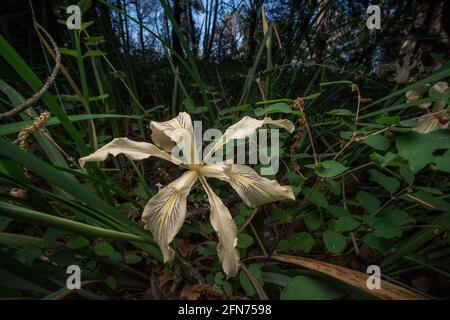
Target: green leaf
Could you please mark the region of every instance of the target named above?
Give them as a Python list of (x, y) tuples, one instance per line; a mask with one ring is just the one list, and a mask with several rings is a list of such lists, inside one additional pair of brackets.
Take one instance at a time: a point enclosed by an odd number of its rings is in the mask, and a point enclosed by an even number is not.
[(95, 244), (93, 248), (94, 252), (99, 256), (109, 256), (113, 251), (114, 253), (114, 249), (109, 243), (105, 242), (99, 242)]
[(351, 217), (349, 216), (342, 216), (336, 221), (335, 226), (335, 231), (338, 232), (342, 232), (351, 231), (359, 227), (360, 223)]
[(106, 53), (99, 50), (88, 50), (83, 56), (83, 58), (92, 57), (102, 56), (106, 55)]
[(84, 37), (83, 40), (84, 40), (86, 44), (93, 45), (97, 45), (101, 43), (105, 42), (105, 40), (103, 36), (90, 36), (88, 37)]
[(409, 165), (414, 174), (416, 173), (427, 165), (435, 160), (433, 153), (438, 150), (443, 149), (450, 149), (450, 130), (437, 130), (426, 134), (422, 134), (415, 132), (409, 132), (396, 139), (396, 144), (399, 154), (403, 157), (408, 160)]
[(204, 256), (209, 256), (216, 255), (217, 253), (217, 243), (213, 242), (205, 242), (201, 244), (200, 244), (197, 249), (199, 253), (200, 254)]
[(94, 23), (94, 21), (90, 21), (82, 23), (80, 27), (80, 31), (84, 31), (86, 29)]
[[(77, 95), (67, 95), (61, 94), (60, 96), (63, 101), (66, 102), (80, 102), (80, 97)], [(103, 95), (96, 96), (92, 96), (88, 97), (88, 101), (91, 102), (99, 101), (103, 101), (109, 97), (109, 95), (107, 94), (101, 94)]]
[(232, 296), (233, 292), (233, 288), (231, 284), (227, 281), (223, 281), (222, 286), (223, 290), (227, 296)]
[(70, 238), (67, 243), (67, 247), (70, 249), (79, 249), (90, 245), (90, 241), (84, 237), (80, 235), (77, 235)]
[(308, 230), (313, 231), (317, 230), (322, 224), (322, 219), (319, 213), (315, 211), (312, 211), (307, 213), (304, 219), (305, 225), (307, 226)]
[(325, 246), (329, 252), (337, 254), (342, 252), (346, 247), (346, 239), (340, 234), (334, 231), (328, 230), (323, 233), (323, 239)]
[(403, 127), (409, 128), (414, 127), (417, 125), (417, 121), (413, 119), (406, 119), (408, 120), (404, 120), (400, 121), (399, 125)]
[(296, 234), (292, 240), (292, 242), (293, 248), (301, 250), (305, 252), (305, 253), (309, 253), (315, 244), (315, 240), (313, 238), (310, 233), (305, 232), (301, 232), (297, 234)]
[(316, 99), (323, 93), (319, 92), (317, 92), (312, 94), (311, 94), (307, 96), (303, 97), (303, 100), (311, 100)]
[(130, 256), (126, 257), (125, 262), (127, 264), (137, 264), (142, 261), (142, 258), (143, 257), (135, 255), (137, 256)]
[(341, 186), (341, 183), (337, 181), (333, 180), (324, 180), (324, 183), (327, 187), (330, 192), (337, 196), (342, 194)]
[(2, 217), (0, 217), (0, 232), (5, 230), (9, 224), (13, 221), (13, 219)]
[[(313, 204), (319, 207), (325, 208), (329, 206), (327, 199), (321, 191), (317, 189), (315, 189), (309, 197), (308, 201)], [(309, 193), (311, 189), (309, 187), (305, 187), (302, 191), (305, 196), (307, 196)]]
[(255, 295), (256, 293), (255, 289), (254, 289), (253, 285), (247, 275), (244, 271), (241, 271), (239, 275), (239, 280), (242, 287), (244, 289), (245, 295), (249, 297)]
[(365, 217), (364, 219), (367, 224), (374, 229), (374, 234), (379, 237), (389, 239), (398, 237), (402, 235), (402, 234), (401, 230), (393, 226), (390, 222), (383, 218), (377, 217)]
[(115, 277), (113, 276), (109, 276), (105, 279), (105, 283), (112, 289), (115, 290), (117, 287), (117, 282)]
[(377, 153), (374, 153), (370, 155), (370, 159), (378, 165), (382, 167), (398, 167), (402, 166), (407, 165), (408, 161), (408, 160), (397, 154), (391, 153), (393, 152), (389, 152), (384, 156), (383, 156)]
[(253, 243), (254, 242), (252, 237), (250, 235), (246, 234), (240, 234), (238, 237), (238, 239), (237, 248), (242, 249), (250, 247)]
[[(0, 202), (0, 215), (1, 215), (19, 220), (38, 224), (63, 230), (84, 234), (91, 236), (101, 237), (124, 240), (138, 242), (145, 242), (147, 239), (136, 235), (97, 227), (81, 223), (67, 219), (47, 214), (26, 208), (3, 202)], [(151, 252), (156, 256), (155, 252)]]
[(428, 92), (430, 97), (433, 98), (434, 101), (443, 101), (447, 104), (449, 104), (449, 95), (445, 93), (440, 92), (436, 90), (435, 90), (432, 86)]
[(443, 154), (445, 155), (434, 157), (433, 161), (436, 166), (436, 169), (445, 172), (450, 173), (450, 150), (448, 150), (448, 151)]
[(264, 276), (260, 266), (257, 264), (250, 264), (249, 269), (257, 281), (261, 286), (264, 286)]
[(348, 168), (341, 164), (341, 163), (331, 160), (327, 160), (320, 163), (316, 166), (316, 171), (315, 171), (317, 175), (323, 178), (331, 178), (336, 176), (342, 173), (348, 169)]
[(338, 218), (345, 216), (350, 216), (350, 213), (346, 208), (337, 206), (330, 206), (328, 207), (327, 208), (328, 212), (329, 212), (334, 216)]
[(377, 120), (376, 121), (377, 124), (390, 126), (391, 125), (396, 125), (400, 123), (400, 117), (398, 116), (386, 116), (388, 117), (383, 117)]
[(354, 115), (350, 110), (346, 109), (333, 109), (335, 110), (328, 111), (327, 114), (335, 116), (340, 116), (349, 117), (347, 116), (353, 117)]
[(329, 300), (338, 298), (342, 295), (341, 291), (331, 284), (325, 281), (308, 276), (297, 276), (291, 279), (283, 290), (280, 296), (280, 300)]
[(375, 249), (379, 251), (385, 252), (390, 250), (392, 248), (392, 244), (389, 240), (382, 238), (379, 237), (372, 233), (368, 233), (364, 238), (364, 243), (366, 243), (370, 248)]
[(47, 228), (47, 229), (43, 237), (44, 243), (46, 245), (50, 245), (56, 241), (60, 238), (64, 236), (69, 234), (67, 231), (53, 228)]
[(292, 112), (291, 107), (286, 103), (280, 102), (282, 103), (276, 103), (269, 106), (265, 108), (257, 108), (255, 111), (255, 115), (260, 116), (262, 116), (268, 114), (279, 113), (283, 113), (288, 114)]
[(399, 166), (399, 172), (402, 177), (406, 183), (407, 182), (410, 186), (411, 185), (414, 183), (415, 177), (414, 173), (412, 171), (409, 167), (408, 165), (403, 165)]
[(121, 254), (114, 250), (114, 249), (109, 243), (105, 242), (98, 242), (93, 248), (95, 253), (100, 256), (105, 256), (110, 258), (115, 261), (120, 261), (121, 259)]
[(430, 194), (435, 195), (442, 196), (443, 194), (444, 193), (440, 190), (435, 188), (419, 186), (415, 186), (414, 188), (420, 191), (423, 191)]
[(184, 105), (187, 112), (191, 114), (202, 114), (208, 112), (208, 107), (202, 106), (196, 106), (193, 100), (189, 98), (187, 98), (183, 100), (183, 105)]
[[(241, 271), (239, 275), (239, 280), (241, 285), (245, 292), (246, 296), (251, 296), (255, 295), (256, 292), (252, 283), (245, 272)], [(260, 268), (257, 264), (250, 264), (249, 269), (252, 274), (260, 285), (263, 286), (264, 284), (264, 276)]]
[(389, 147), (390, 143), (388, 139), (384, 136), (379, 134), (375, 134), (377, 135), (372, 135), (367, 137), (362, 140), (362, 142), (368, 145), (374, 149), (382, 151), (386, 151)]
[(278, 246), (279, 250), (286, 251), (291, 249), (300, 250), (304, 251), (305, 253), (309, 253), (315, 244), (315, 241), (311, 234), (306, 232), (300, 232), (294, 236), (292, 240), (288, 240), (284, 239), (281, 240)]
[(356, 198), (363, 208), (365, 208), (369, 213), (373, 213), (377, 211), (380, 207), (380, 202), (376, 197), (369, 193), (365, 191), (358, 191)]
[(254, 209), (249, 207), (244, 203), (241, 203), (239, 208), (240, 208), (239, 214), (243, 217), (249, 217), (252, 213)]
[(370, 180), (375, 182), (379, 184), (380, 185), (391, 194), (395, 192), (399, 189), (400, 185), (399, 181), (396, 178), (390, 177), (386, 175), (375, 169), (370, 169), (369, 172)]
[(408, 213), (403, 211), (399, 209), (393, 209), (383, 215), (383, 218), (387, 221), (392, 225), (395, 226), (401, 226), (413, 224), (415, 221)]
[(77, 51), (75, 50), (64, 48), (59, 48), (61, 54), (67, 55), (75, 57), (79, 56), (78, 55)]

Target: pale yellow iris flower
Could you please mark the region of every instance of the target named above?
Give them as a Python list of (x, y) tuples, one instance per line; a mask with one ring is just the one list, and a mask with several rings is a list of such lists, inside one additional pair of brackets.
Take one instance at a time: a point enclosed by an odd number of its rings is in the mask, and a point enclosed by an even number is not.
[[(431, 102), (419, 104), (418, 107), (427, 111), (425, 114), (417, 119), (417, 125), (413, 129), (414, 131), (425, 134), (434, 131), (438, 129), (447, 129), (449, 126), (449, 110), (447, 105), (444, 100), (439, 100), (435, 102), (434, 101), (434, 105)], [(407, 102), (414, 101), (420, 99), (423, 94), (427, 91), (430, 85), (419, 87), (413, 90), (409, 91), (405, 94)], [(431, 88), (442, 94), (446, 94), (450, 93), (450, 89), (446, 82), (438, 82)]]
[[(199, 161), (192, 123), (189, 114), (182, 112), (175, 118), (165, 122), (151, 122), (152, 139), (155, 144), (132, 141), (126, 138), (117, 138), (88, 156), (81, 158), (78, 163), (83, 167), (86, 162), (105, 160), (110, 155), (116, 156), (121, 153), (131, 160), (140, 160), (153, 156), (167, 160), (187, 170), (177, 179), (165, 187), (160, 189), (158, 193), (149, 200), (143, 211), (142, 219), (145, 224), (145, 228), (151, 232), (155, 240), (159, 245), (164, 257), (164, 262), (173, 261), (175, 252), (169, 245), (181, 228), (184, 222), (186, 214), (187, 197), (193, 185), (199, 179), (207, 195), (211, 208), (210, 221), (219, 238), (217, 250), (225, 274), (230, 277), (235, 276), (239, 269), (239, 253), (236, 248), (237, 242), (237, 229), (233, 219), (228, 209), (207, 183), (206, 178), (212, 177), (228, 182), (248, 206), (254, 207), (267, 203), (284, 199), (295, 199), (291, 186), (282, 186), (276, 181), (261, 177), (249, 166), (234, 164), (207, 164), (208, 159), (217, 151), (233, 139), (244, 139), (255, 133), (257, 129), (267, 124), (271, 124), (283, 128), (292, 133), (294, 126), (289, 120), (273, 120), (267, 117), (262, 120), (245, 117), (227, 129), (224, 135), (217, 140), (201, 162)], [(176, 146), (183, 152), (183, 160), (170, 154)]]

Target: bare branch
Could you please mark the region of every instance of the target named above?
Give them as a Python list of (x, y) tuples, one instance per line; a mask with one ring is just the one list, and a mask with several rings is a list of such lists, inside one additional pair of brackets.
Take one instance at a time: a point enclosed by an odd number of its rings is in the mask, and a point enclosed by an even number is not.
[(0, 114), (0, 121), (7, 119), (27, 109), (37, 103), (47, 91), (53, 83), (59, 71), (61, 63), (61, 56), (57, 44), (47, 31), (40, 25), (34, 20), (34, 27), (38, 33), (39, 28), (50, 41), (53, 47), (54, 51), (56, 55), (55, 62), (55, 66), (51, 74), (47, 79), (43, 87), (31, 97), (21, 103), (10, 110), (6, 112)]

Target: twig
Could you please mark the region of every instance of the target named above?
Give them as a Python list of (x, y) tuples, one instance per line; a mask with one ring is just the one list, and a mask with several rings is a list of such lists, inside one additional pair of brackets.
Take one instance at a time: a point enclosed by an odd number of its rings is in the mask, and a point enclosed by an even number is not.
[(250, 228), (251, 228), (254, 235), (264, 255), (267, 255), (267, 252), (258, 234), (256, 230), (252, 224), (251, 222), (250, 224)]
[(47, 79), (43, 87), (31, 97), (21, 103), (10, 110), (6, 112), (0, 114), (0, 121), (7, 119), (15, 115), (20, 112), (24, 111), (38, 102), (48, 90), (53, 83), (59, 71), (61, 62), (61, 56), (57, 44), (47, 31), (34, 20), (34, 26), (36, 30), (40, 29), (50, 41), (56, 54), (55, 62), (55, 66), (51, 74)]
[(257, 206), (253, 211), (249, 218), (247, 219), (243, 225), (239, 228), (238, 233), (241, 233), (247, 226), (252, 220), (258, 211), (259, 208)]
[(294, 109), (298, 109), (302, 112), (302, 116), (304, 123), (308, 136), (312, 150), (315, 163), (315, 165), (318, 165), (318, 162), (316, 150), (312, 135), (305, 115), (304, 108), (304, 102), (303, 98), (299, 97), (294, 101), (293, 107)]
[[(342, 199), (344, 208), (347, 209), (346, 192), (345, 183), (345, 179), (343, 179), (342, 182)], [(356, 241), (355, 233), (352, 231), (350, 234), (351, 239), (356, 253), (357, 254), (359, 255), (360, 251)]]
[(357, 93), (357, 107), (355, 123), (355, 128), (357, 128), (358, 124), (359, 113), (360, 109), (361, 100), (361, 96), (359, 88), (356, 84), (352, 84), (352, 91), (356, 91)]

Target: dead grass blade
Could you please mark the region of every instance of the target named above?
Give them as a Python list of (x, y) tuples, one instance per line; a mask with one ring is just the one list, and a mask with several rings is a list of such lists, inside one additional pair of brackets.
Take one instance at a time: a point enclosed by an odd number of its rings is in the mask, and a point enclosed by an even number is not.
[(263, 256), (252, 257), (246, 260), (265, 260), (267, 259), (294, 265), (317, 271), (321, 273), (360, 289), (380, 299), (387, 300), (427, 300), (432, 298), (413, 289), (394, 284), (385, 280), (381, 281), (381, 289), (371, 290), (366, 286), (368, 274), (329, 263), (307, 258), (287, 255), (273, 255), (269, 257)]

